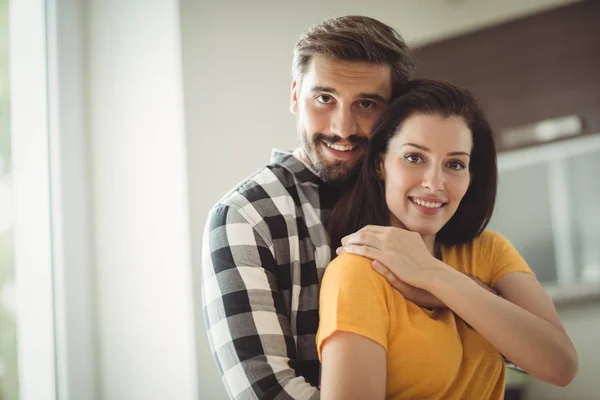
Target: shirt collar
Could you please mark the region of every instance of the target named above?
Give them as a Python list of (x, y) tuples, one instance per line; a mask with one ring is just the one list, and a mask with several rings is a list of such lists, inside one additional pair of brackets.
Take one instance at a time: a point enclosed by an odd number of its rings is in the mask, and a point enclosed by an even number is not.
[(293, 174), (300, 183), (312, 183), (318, 186), (326, 185), (326, 183), (319, 177), (314, 169), (302, 160), (300, 158), (297, 151), (293, 152), (277, 149), (272, 149), (270, 164), (277, 164), (282, 166)]

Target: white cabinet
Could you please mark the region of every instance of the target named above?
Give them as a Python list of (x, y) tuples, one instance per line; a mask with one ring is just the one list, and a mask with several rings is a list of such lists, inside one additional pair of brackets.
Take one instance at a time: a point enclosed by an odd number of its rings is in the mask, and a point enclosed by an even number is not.
[(495, 212), (489, 227), (505, 235), (525, 258), (541, 282), (548, 286), (569, 287), (573, 288), (583, 284), (597, 284), (600, 293), (600, 134), (596, 134), (500, 154), (499, 159), (499, 186)]

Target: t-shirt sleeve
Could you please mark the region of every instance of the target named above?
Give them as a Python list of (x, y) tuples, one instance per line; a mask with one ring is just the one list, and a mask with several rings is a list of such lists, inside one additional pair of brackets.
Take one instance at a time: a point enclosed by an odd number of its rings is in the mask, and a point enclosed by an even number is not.
[(360, 256), (344, 253), (338, 257), (327, 266), (322, 282), (320, 292), (320, 307), (319, 311), (320, 321), (316, 339), (319, 358), (321, 360), (321, 350), (324, 342), (336, 332), (343, 331), (357, 334), (367, 338), (381, 345), (387, 350), (388, 341), (389, 319), (388, 303), (391, 288), (385, 279), (371, 268), (371, 260)]
[(511, 272), (523, 272), (535, 276), (535, 275), (524, 259), (506, 237), (496, 232), (490, 231), (486, 231), (481, 235), (484, 235), (484, 246), (492, 266), (490, 280), (490, 284), (493, 286), (499, 278)]

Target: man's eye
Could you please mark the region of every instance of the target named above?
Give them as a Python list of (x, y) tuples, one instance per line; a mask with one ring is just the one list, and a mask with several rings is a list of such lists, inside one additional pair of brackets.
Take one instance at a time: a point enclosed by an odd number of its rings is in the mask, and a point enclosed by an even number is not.
[(371, 109), (376, 107), (376, 103), (372, 101), (368, 100), (361, 100), (360, 103), (361, 107), (365, 109)]
[(330, 103), (332, 99), (331, 96), (327, 95), (320, 95), (317, 97), (317, 101), (324, 104)]

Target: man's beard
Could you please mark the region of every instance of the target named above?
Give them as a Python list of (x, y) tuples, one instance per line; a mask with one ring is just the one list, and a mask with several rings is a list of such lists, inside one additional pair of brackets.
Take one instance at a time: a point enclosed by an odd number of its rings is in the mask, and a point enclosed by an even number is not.
[[(332, 144), (344, 141), (340, 136), (328, 136), (321, 133), (314, 134), (309, 140), (305, 132), (298, 132), (298, 136), (303, 151), (305, 155), (309, 160), (313, 168), (321, 179), (328, 184), (338, 185), (344, 183), (357, 174), (360, 164), (360, 157), (354, 160), (345, 161), (339, 160), (331, 162), (322, 155), (324, 143)], [(349, 136), (344, 142), (364, 148), (367, 146), (368, 139), (360, 136)]]

